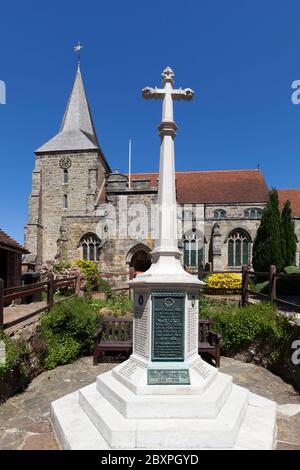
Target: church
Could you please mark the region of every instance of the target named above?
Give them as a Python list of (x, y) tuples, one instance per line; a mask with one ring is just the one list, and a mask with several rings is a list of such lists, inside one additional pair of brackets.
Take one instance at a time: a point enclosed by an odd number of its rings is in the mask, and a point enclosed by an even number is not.
[[(158, 180), (158, 173), (148, 173), (127, 175), (111, 168), (99, 144), (79, 65), (59, 133), (35, 151), (36, 158), (32, 178), (32, 188), (29, 200), (28, 221), (25, 227), (25, 247), (30, 253), (25, 255), (24, 263), (31, 266), (39, 265), (51, 259), (60, 258), (68, 260), (87, 259), (95, 261), (103, 273), (125, 273), (131, 268), (138, 272), (146, 271), (151, 265), (151, 253), (155, 239)], [(260, 169), (242, 170), (176, 172), (176, 181), (178, 236), (178, 245), (182, 255), (182, 264), (192, 270), (207, 266), (216, 271), (241, 269), (242, 264), (251, 266), (252, 248), (262, 212), (267, 202), (269, 188)], [(288, 198), (291, 202), (297, 239), (296, 265), (300, 266), (300, 189), (278, 190), (281, 207)]]

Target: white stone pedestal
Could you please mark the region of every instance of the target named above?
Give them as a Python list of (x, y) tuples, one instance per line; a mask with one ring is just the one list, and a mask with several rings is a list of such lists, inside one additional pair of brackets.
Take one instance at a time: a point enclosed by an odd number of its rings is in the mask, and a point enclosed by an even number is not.
[(232, 384), (232, 378), (218, 371), (198, 358), (191, 368), (194, 386), (161, 386), (144, 394), (146, 385), (140, 387), (140, 393), (135, 393), (125, 385), (124, 370), (134, 364), (138, 364), (138, 368), (143, 366), (132, 358), (97, 378), (97, 382), (53, 402), (51, 407), (52, 421), (59, 444), (64, 449), (91, 449), (95, 450), (108, 449), (273, 449), (276, 427), (276, 403), (253, 394), (246, 389)]
[[(202, 360), (198, 353), (198, 301), (196, 297), (199, 281), (182, 270), (173, 271), (172, 292), (168, 288), (168, 276), (154, 274), (155, 266), (132, 282), (135, 306), (133, 338), (133, 353), (128, 360), (108, 372), (98, 376), (96, 382), (52, 403), (52, 421), (59, 444), (65, 449), (267, 449), (273, 449), (276, 427), (276, 404), (232, 383), (232, 377), (224, 374)], [(182, 360), (162, 361), (156, 359), (156, 354), (166, 349), (155, 346), (154, 337), (170, 327), (170, 339), (176, 331), (177, 316), (172, 321), (169, 312), (174, 306), (168, 307), (174, 294), (184, 302), (184, 314)], [(159, 310), (155, 305), (155, 298), (159, 293), (162, 297), (161, 305), (168, 304), (161, 319)], [(161, 328), (155, 324), (155, 318), (159, 323), (165, 316), (168, 321)], [(175, 349), (171, 348), (172, 353), (180, 350), (180, 328), (179, 339)], [(150, 372), (154, 377), (154, 385), (149, 378)], [(170, 345), (167, 337), (166, 354)], [(157, 378), (166, 384), (157, 384)]]

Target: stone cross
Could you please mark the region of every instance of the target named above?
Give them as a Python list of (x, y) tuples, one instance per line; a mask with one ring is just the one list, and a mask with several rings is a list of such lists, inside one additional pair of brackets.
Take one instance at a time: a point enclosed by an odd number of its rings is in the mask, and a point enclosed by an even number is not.
[(154, 261), (162, 255), (173, 256), (179, 258), (180, 254), (178, 248), (177, 221), (177, 210), (175, 180), (174, 147), (174, 139), (176, 135), (177, 126), (174, 121), (173, 110), (173, 100), (184, 100), (189, 101), (193, 98), (194, 92), (190, 88), (182, 89), (173, 89), (174, 77), (174, 72), (169, 66), (162, 72), (162, 78), (163, 88), (156, 88), (147, 87), (142, 90), (142, 94), (145, 99), (163, 99), (162, 116), (162, 121), (159, 127), (159, 134), (161, 138), (160, 159), (160, 176), (158, 192), (159, 216), (159, 237), (155, 247), (152, 253)]
[[(143, 97), (146, 99), (163, 99), (162, 123), (174, 123), (173, 110), (173, 100), (184, 100), (188, 101), (192, 100), (194, 94), (193, 90), (189, 88), (183, 89), (181, 88), (177, 89), (173, 89), (174, 79), (174, 74), (173, 70), (168, 66), (162, 73), (163, 80), (162, 80), (164, 87), (163, 89), (157, 88), (145, 87), (142, 91)], [(166, 127), (165, 125), (162, 127)]]

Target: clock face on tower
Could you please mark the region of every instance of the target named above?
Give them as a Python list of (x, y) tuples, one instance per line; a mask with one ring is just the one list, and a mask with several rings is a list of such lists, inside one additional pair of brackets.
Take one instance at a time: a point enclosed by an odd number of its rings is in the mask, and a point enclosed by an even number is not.
[(60, 167), (63, 169), (69, 169), (71, 166), (72, 162), (70, 158), (68, 157), (62, 157), (59, 162)]

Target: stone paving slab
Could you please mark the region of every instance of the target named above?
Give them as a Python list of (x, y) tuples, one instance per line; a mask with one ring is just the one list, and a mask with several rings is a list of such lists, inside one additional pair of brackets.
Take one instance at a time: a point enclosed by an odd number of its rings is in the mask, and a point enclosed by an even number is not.
[(47, 302), (43, 301), (38, 302), (33, 302), (29, 304), (17, 304), (9, 306), (4, 308), (4, 327), (6, 330), (7, 334), (11, 334), (33, 321), (37, 321), (39, 314), (47, 308)]
[[(44, 372), (34, 379), (27, 389), (22, 393), (13, 397), (0, 406), (0, 449), (45, 450), (53, 450), (58, 449), (52, 430), (50, 419), (50, 403), (61, 397), (95, 381), (96, 376), (113, 368), (117, 364), (111, 363), (104, 363), (93, 366), (91, 357), (80, 359), (72, 364), (59, 367), (51, 371)], [(299, 405), (299, 409), (295, 407), (282, 407), (283, 414), (279, 414), (277, 422), (278, 426), (277, 449), (288, 450), (294, 449), (300, 450), (300, 395), (294, 391), (293, 387), (268, 371), (256, 365), (248, 364), (229, 358), (222, 357), (221, 364), (221, 371), (233, 376), (235, 383), (248, 388), (253, 392), (275, 401), (280, 405), (292, 404)]]

